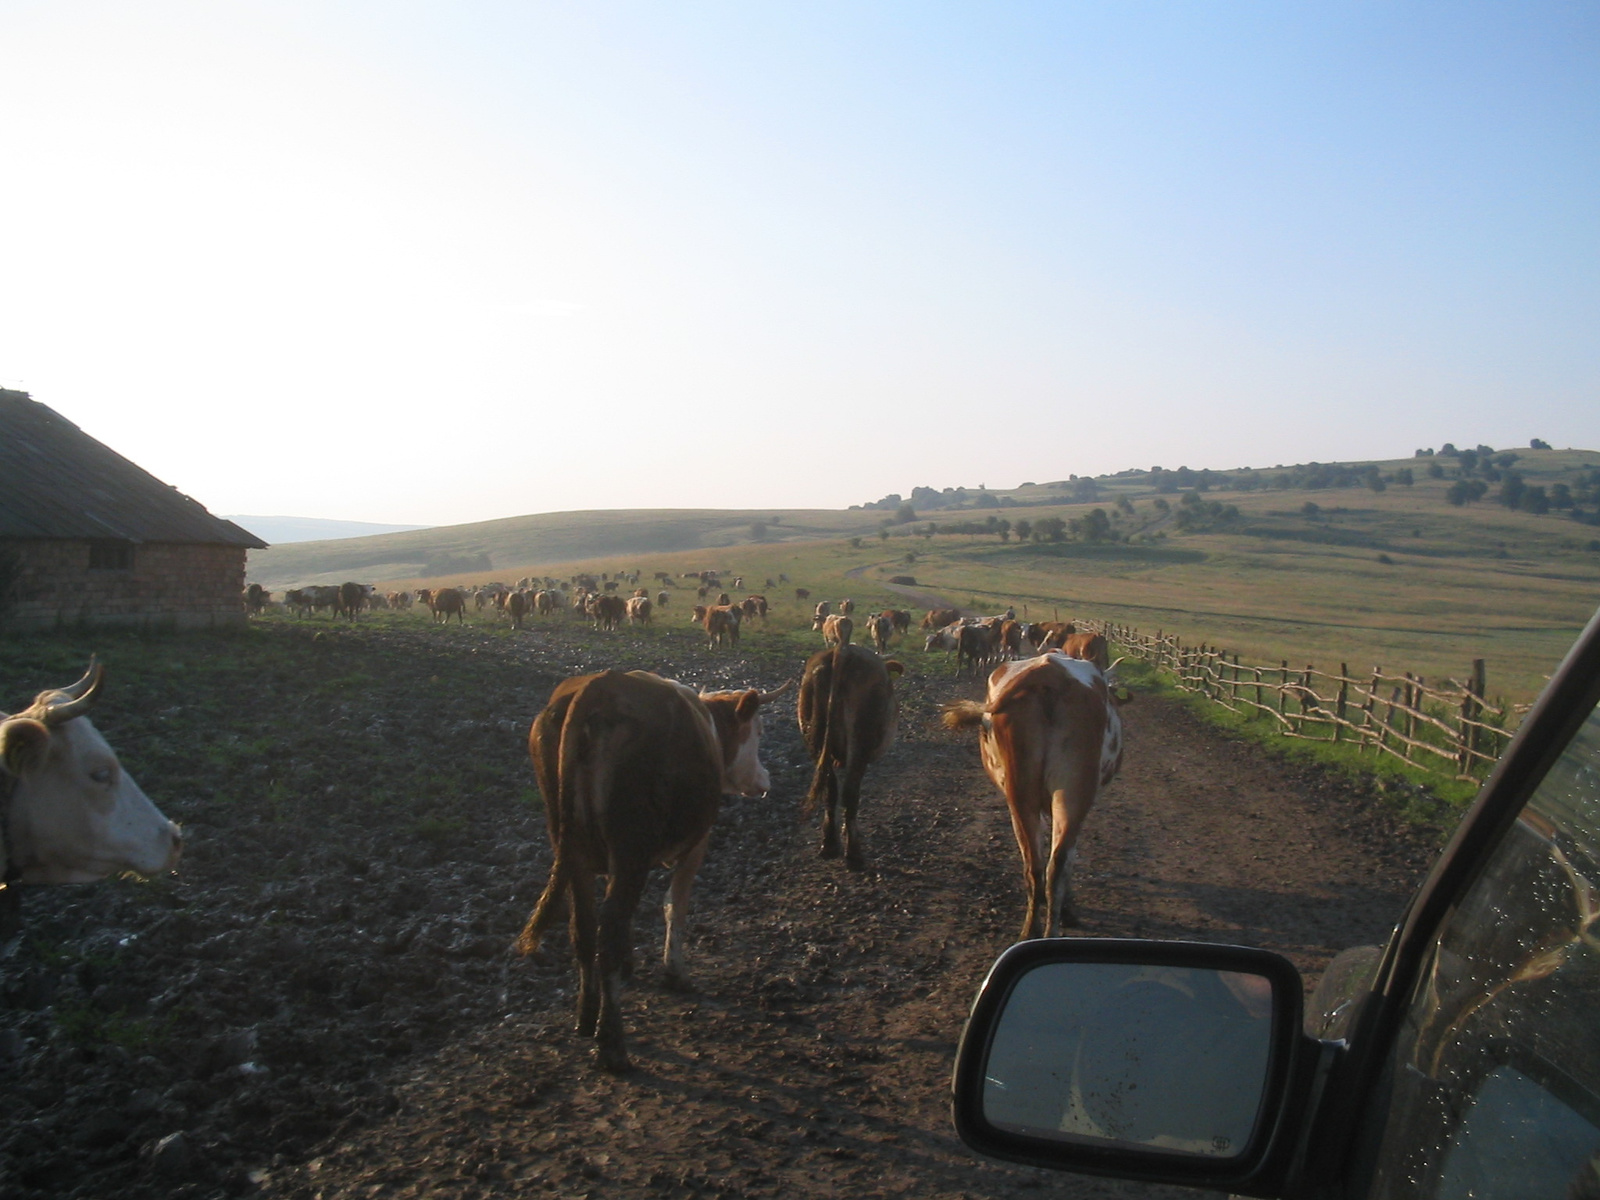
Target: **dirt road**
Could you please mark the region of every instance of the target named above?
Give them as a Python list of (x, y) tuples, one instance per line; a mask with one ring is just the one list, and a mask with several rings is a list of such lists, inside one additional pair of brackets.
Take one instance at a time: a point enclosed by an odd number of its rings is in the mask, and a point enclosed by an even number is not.
[[(1178, 1195), (975, 1161), (952, 1135), (945, 1091), (964, 1012), (990, 961), (1015, 938), (1022, 916), (1019, 861), (1002, 801), (981, 771), (972, 741), (937, 727), (938, 705), (980, 687), (933, 671), (938, 659), (910, 649), (899, 744), (868, 776), (863, 809), (870, 866), (858, 873), (817, 857), (815, 824), (796, 810), (810, 773), (789, 708), (769, 719), (764, 745), (775, 788), (767, 800), (728, 800), (697, 889), (688, 995), (660, 987), (661, 878), (649, 893), (637, 928), (639, 970), (624, 1002), (636, 1072), (620, 1079), (597, 1072), (570, 1027), (572, 976), (562, 936), (531, 962), (505, 954), (549, 864), (538, 812), (484, 796), (486, 814), (439, 854), (420, 854), (405, 833), (358, 820), (320, 822), (321, 843), (294, 876), (228, 893), (256, 916), (242, 929), (204, 889), (222, 886), (223, 871), (194, 867), (181, 942), (120, 908), (113, 925), (164, 951), (122, 985), (152, 993), (213, 985), (210, 1023), (191, 1032), (205, 1048), (158, 1069), (92, 1050), (63, 1075), (29, 1041), (1, 1095), (38, 1135), (10, 1137), (7, 1182), (18, 1196), (352, 1196), (1012, 1196), (1047, 1188), (1075, 1196)], [(1195, 938), (1263, 945), (1289, 955), (1311, 979), (1345, 945), (1382, 939), (1432, 853), (1393, 827), (1366, 794), (1207, 731), (1181, 707), (1146, 696), (1127, 708), (1127, 765), (1087, 824), (1076, 886), (1085, 933)], [(450, 645), (546, 691), (559, 675), (607, 661), (773, 686), (798, 667), (747, 636), (744, 660), (713, 659), (690, 637), (600, 642), (544, 631), (510, 640), (465, 631)], [(344, 636), (336, 649), (354, 662), (383, 651), (394, 665), (374, 706), (405, 706), (411, 671), (438, 671), (438, 630)], [(84, 1095), (117, 1109), (123, 1124), (90, 1173), (51, 1157), (43, 1132), (79, 1129), (93, 1115)], [(518, 730), (530, 711), (480, 736), (524, 789)], [(182, 947), (198, 944), (210, 973), (180, 983)], [(56, 1076), (82, 1093), (53, 1105), (40, 1085)], [(252, 1038), (248, 1062), (215, 1047), (230, 1034)], [(302, 988), (281, 984), (311, 959), (319, 965)], [(218, 839), (248, 815), (212, 813)], [(73, 928), (95, 937), (92, 897)], [(314, 1048), (273, 1055), (301, 1032)], [(173, 1132), (187, 1140), (183, 1156), (161, 1146)]]

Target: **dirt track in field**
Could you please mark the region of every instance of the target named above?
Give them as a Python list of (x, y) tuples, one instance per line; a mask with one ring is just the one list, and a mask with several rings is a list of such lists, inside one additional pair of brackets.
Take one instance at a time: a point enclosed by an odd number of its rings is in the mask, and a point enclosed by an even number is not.
[[(636, 1072), (620, 1079), (597, 1072), (570, 1027), (572, 974), (561, 935), (534, 961), (505, 954), (549, 865), (541, 819), (525, 803), (485, 795), (461, 836), (440, 846), (376, 822), (340, 791), (323, 796), (315, 849), (270, 839), (247, 811), (207, 812), (211, 857), (197, 851), (167, 907), (129, 901), (127, 884), (29, 897), (29, 919), (81, 939), (128, 938), (141, 957), (118, 968), (113, 997), (80, 965), (60, 971), (12, 945), (0, 1032), (13, 1066), (0, 1088), (10, 1118), (0, 1192), (20, 1197), (101, 1196), (869, 1196), (1180, 1195), (974, 1161), (953, 1136), (947, 1109), (948, 1072), (966, 1008), (990, 961), (1014, 939), (1023, 914), (1018, 856), (1002, 801), (981, 770), (972, 739), (937, 727), (938, 706), (982, 688), (910, 648), (898, 744), (868, 775), (863, 808), (870, 866), (857, 873), (815, 855), (815, 825), (796, 810), (809, 777), (790, 705), (768, 717), (763, 745), (775, 788), (766, 801), (727, 800), (696, 894), (689, 994), (663, 990), (658, 965), (663, 874), (648, 893), (635, 930), (639, 969), (623, 1005)], [(1396, 828), (1366, 791), (1211, 732), (1179, 706), (1147, 696), (1126, 708), (1127, 763), (1087, 824), (1075, 880), (1084, 933), (1243, 942), (1282, 951), (1312, 980), (1339, 948), (1384, 937), (1432, 852)], [(448, 645), (423, 626), (339, 636), (342, 659), (382, 658), (384, 682), (369, 702), (399, 726), (427, 729), (433, 702), (413, 686), (441, 653), (469, 653), (543, 697), (562, 674), (613, 664), (772, 687), (800, 666), (794, 654), (748, 634), (742, 659), (714, 658), (685, 633), (598, 643), (562, 627), (512, 639), (459, 630)], [(182, 1046), (135, 1051), (52, 1036), (50, 1022), (68, 1002), (183, 1017), (165, 1027)], [(440, 749), (503, 758), (507, 792), (530, 784), (519, 742), (538, 700)], [(240, 883), (240, 845), (287, 857), (272, 873)]]

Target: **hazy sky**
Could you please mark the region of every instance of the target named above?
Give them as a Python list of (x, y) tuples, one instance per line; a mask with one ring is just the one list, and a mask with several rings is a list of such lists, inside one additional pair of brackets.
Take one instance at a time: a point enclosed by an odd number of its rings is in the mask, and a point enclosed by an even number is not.
[(1004, 486), (1151, 464), (1215, 467), (1400, 455), (1441, 441), (1600, 446), (1600, 12), (1590, 3), (733, 3), (80, 2), (0, 0), (0, 384), (21, 388), (214, 510), (437, 524), (581, 506), (841, 506), (920, 485)]

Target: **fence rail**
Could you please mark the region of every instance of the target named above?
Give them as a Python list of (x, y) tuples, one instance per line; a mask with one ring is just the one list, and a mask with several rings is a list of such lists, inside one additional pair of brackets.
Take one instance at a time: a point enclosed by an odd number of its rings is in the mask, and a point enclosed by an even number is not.
[(1099, 632), (1129, 655), (1171, 675), (1177, 687), (1239, 714), (1270, 717), (1282, 736), (1335, 743), (1344, 742), (1467, 782), (1481, 779), (1503, 751), (1518, 713), (1509, 706), (1487, 701), (1485, 661), (1475, 659), (1466, 682), (1450, 678), (1430, 683), (1420, 675), (1374, 667), (1370, 674), (1357, 676), (1342, 662), (1337, 673), (1319, 670), (1310, 664), (1295, 670), (1286, 659), (1268, 666), (1242, 662), (1240, 656), (1207, 644), (1185, 645), (1176, 635), (1150, 634), (1114, 622), (1081, 621), (1079, 626)]

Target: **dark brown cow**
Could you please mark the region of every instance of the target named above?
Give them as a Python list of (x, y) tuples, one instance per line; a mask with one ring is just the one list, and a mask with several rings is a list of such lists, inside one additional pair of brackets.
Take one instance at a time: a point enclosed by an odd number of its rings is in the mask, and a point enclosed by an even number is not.
[(805, 588), (795, 588), (795, 599), (802, 602), (808, 600), (811, 594), (810, 590)]
[(347, 581), (338, 587), (334, 604), (334, 617), (344, 616), (352, 621), (364, 606), (366, 599), (365, 589), (360, 584)]
[(271, 593), (265, 589), (258, 583), (251, 583), (245, 591), (245, 603), (248, 615), (259, 616), (271, 599)]
[(627, 613), (625, 598), (611, 593), (603, 593), (590, 596), (587, 612), (593, 618), (597, 629), (610, 631), (619, 629)]
[(435, 590), (428, 594), (427, 601), (435, 621), (447, 623), (450, 616), (454, 615), (459, 623), (464, 623), (465, 599), (461, 591), (448, 587)]
[(920, 628), (929, 631), (935, 631), (945, 628), (961, 619), (960, 610), (951, 608), (928, 610), (920, 624)]
[(959, 626), (957, 633), (957, 673), (960, 674), (964, 666), (970, 666), (975, 675), (980, 668), (987, 667), (998, 655), (998, 628), (985, 624), (968, 624)]
[[(673, 865), (662, 962), (669, 985), (686, 985), (684, 946), (692, 887), (724, 792), (763, 796), (771, 784), (759, 757), (759, 707), (781, 692), (739, 691), (697, 695), (686, 686), (645, 672), (606, 672), (567, 679), (557, 687), (530, 730), (529, 751), (545, 802), (553, 860), (548, 882), (516, 945), (523, 954), (536, 952), (545, 929), (569, 907), (571, 939), (578, 974), (577, 1031), (596, 1040), (599, 1066), (621, 1072), (629, 1068), (619, 1001), (622, 979), (631, 966), (632, 922), (650, 870), (659, 863)], [(608, 877), (604, 899), (596, 906), (595, 885), (599, 875)]]
[(864, 860), (858, 818), (861, 785), (867, 765), (884, 755), (893, 739), (899, 710), (891, 679), (904, 671), (900, 662), (883, 659), (865, 647), (844, 645), (812, 654), (806, 664), (798, 700), (798, 720), (815, 766), (806, 804), (808, 812), (823, 805), (821, 856), (828, 858), (840, 856), (842, 827), (843, 854), (849, 867), (860, 867)]
[(893, 631), (902, 635), (908, 634), (911, 625), (912, 613), (907, 610), (889, 609), (884, 612), (891, 619)]
[[(947, 706), (942, 720), (948, 728), (978, 728), (981, 755), (987, 773), (1006, 796), (1023, 863), (1028, 906), (1021, 937), (1055, 936), (1063, 926), (1078, 924), (1073, 910), (1070, 872), (1082, 826), (1102, 787), (1112, 780), (1121, 766), (1123, 747), (1118, 705), (1131, 699), (1127, 692), (1111, 685), (1095, 665), (1058, 653), (1002, 664), (989, 677), (986, 702), (963, 701)], [(1048, 813), (1050, 826), (1047, 846), (1045, 820)]]
[(1049, 648), (1060, 649), (1067, 638), (1077, 632), (1077, 626), (1070, 622), (1051, 621), (1039, 623), (1039, 627), (1045, 634), (1045, 646)]

